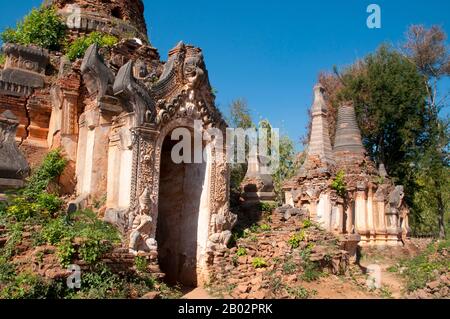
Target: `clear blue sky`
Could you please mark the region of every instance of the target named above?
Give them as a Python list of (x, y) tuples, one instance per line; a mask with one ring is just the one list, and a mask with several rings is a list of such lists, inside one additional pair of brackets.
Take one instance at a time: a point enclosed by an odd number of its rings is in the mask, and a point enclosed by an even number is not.
[[(450, 35), (450, 1), (446, 0), (362, 0), (282, 1), (232, 0), (220, 1), (202, 0), (190, 1), (144, 0), (146, 19), (152, 44), (159, 49), (162, 59), (166, 59), (168, 50), (181, 40), (203, 48), (212, 86), (218, 90), (217, 103), (224, 113), (228, 114), (228, 105), (234, 98), (246, 97), (255, 119), (266, 116), (273, 125), (282, 129), (297, 141), (304, 134), (307, 121), (307, 109), (311, 103), (313, 86), (320, 71), (332, 69), (333, 65), (344, 66), (374, 50), (383, 42), (400, 43), (408, 26), (412, 24), (440, 24)], [(38, 6), (42, 0), (9, 1), (1, 0), (0, 29), (11, 26), (34, 6)], [(380, 4), (382, 11), (382, 29), (367, 29), (366, 22), (368, 14), (365, 9), (372, 3)], [(450, 88), (450, 81), (446, 78), (443, 87), (446, 91)]]

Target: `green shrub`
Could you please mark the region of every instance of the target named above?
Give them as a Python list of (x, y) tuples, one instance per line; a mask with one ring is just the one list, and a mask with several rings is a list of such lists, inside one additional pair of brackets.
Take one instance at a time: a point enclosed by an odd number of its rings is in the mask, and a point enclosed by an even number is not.
[(253, 233), (258, 233), (261, 229), (259, 225), (257, 224), (252, 224), (254, 225), (250, 226), (249, 231)]
[(449, 265), (447, 256), (448, 252), (443, 253), (442, 249), (447, 249), (444, 247), (449, 245), (449, 240), (438, 243), (434, 242), (429, 245), (426, 250), (419, 255), (411, 259), (402, 260), (400, 264), (404, 267), (403, 275), (407, 280), (407, 290), (411, 292), (425, 287), (427, 283), (436, 279), (436, 273), (441, 273), (449, 270)]
[(92, 44), (96, 44), (100, 47), (111, 47), (115, 45), (118, 41), (116, 37), (98, 32), (93, 32), (88, 35), (83, 37), (78, 38), (69, 45), (67, 49), (67, 57), (72, 61), (83, 57), (86, 51)]
[(247, 255), (247, 252), (245, 248), (243, 247), (239, 247), (236, 253), (237, 256), (239, 257)]
[(291, 260), (287, 260), (283, 265), (283, 273), (286, 274), (290, 275), (296, 273), (297, 271), (297, 267), (296, 263)]
[(107, 252), (111, 250), (111, 246), (108, 242), (102, 241), (98, 239), (93, 239), (89, 238), (82, 243), (78, 251), (80, 258), (88, 264), (93, 264), (99, 261), (100, 258)]
[(42, 230), (41, 235), (44, 240), (48, 243), (52, 245), (54, 245), (58, 243), (64, 238), (71, 238), (70, 230), (62, 218), (58, 218), (50, 222), (46, 225), (44, 227)]
[(264, 268), (268, 266), (267, 262), (262, 258), (258, 257), (256, 257), (252, 259), (252, 264), (254, 268)]
[(12, 279), (0, 292), (0, 299), (39, 299), (44, 298), (48, 295), (50, 286), (48, 282), (44, 281), (41, 277), (28, 272), (22, 272)]
[(310, 282), (318, 280), (323, 274), (315, 263), (308, 261), (303, 264), (303, 274), (301, 275), (301, 279), (305, 281)]
[(8, 262), (5, 257), (0, 257), (0, 283), (3, 283), (9, 281), (13, 278), (14, 278), (16, 270), (13, 264)]
[(304, 240), (305, 236), (304, 230), (299, 233), (295, 233), (297, 234), (292, 235), (288, 241), (288, 243), (292, 249), (295, 249), (299, 247), (301, 242)]
[(336, 192), (340, 197), (345, 198), (347, 190), (346, 189), (345, 176), (345, 172), (342, 170), (340, 170), (337, 174), (334, 180), (332, 181), (331, 188), (336, 191)]
[(52, 216), (56, 213), (62, 208), (64, 201), (62, 200), (57, 196), (53, 194), (43, 192), (43, 193), (39, 194), (36, 199), (36, 204), (37, 204), (41, 214), (47, 215), (48, 216)]
[(311, 220), (307, 219), (306, 218), (303, 222), (303, 228), (306, 228), (304, 229), (310, 228), (313, 224)]
[(32, 175), (29, 180), (27, 185), (24, 190), (23, 194), (28, 198), (32, 199), (36, 199), (42, 192), (46, 190), (51, 181), (57, 177), (60, 176), (67, 164), (67, 161), (63, 157), (58, 149), (49, 152), (44, 159), (41, 165)]
[(22, 21), (18, 22), (15, 29), (9, 28), (4, 31), (0, 36), (3, 42), (8, 42), (26, 45), (37, 45), (44, 48), (52, 50), (60, 50), (62, 42), (64, 40), (66, 28), (64, 23), (62, 22), (55, 9), (51, 7), (40, 7), (42, 8), (32, 10)]
[(22, 239), (22, 235), (24, 227), (22, 223), (18, 222), (17, 223), (13, 223), (8, 225), (8, 239), (5, 245), (0, 251), (0, 258), (5, 258), (3, 259), (7, 260), (10, 258), (15, 255), (17, 245), (21, 243)]
[(0, 52), (0, 65), (4, 65), (6, 62), (6, 58), (5, 54), (1, 54)]
[(259, 210), (263, 212), (267, 212), (269, 213), (273, 211), (276, 207), (276, 204), (272, 203), (265, 202), (261, 202), (257, 205), (259, 205)]
[(75, 248), (74, 247), (70, 238), (64, 238), (57, 246), (57, 253), (58, 259), (60, 263), (63, 267), (68, 267), (71, 263), (73, 259), (76, 252)]
[(148, 263), (147, 259), (141, 256), (136, 256), (134, 262), (136, 269), (140, 272), (146, 272), (148, 269)]
[(317, 294), (317, 291), (313, 290), (311, 290), (311, 291), (303, 287), (299, 286), (300, 287), (287, 287), (286, 289), (289, 295), (290, 295), (296, 299), (307, 299), (316, 294)]
[(12, 204), (7, 208), (7, 212), (8, 216), (13, 217), (16, 221), (21, 222), (25, 221), (35, 216), (40, 210), (39, 204), (33, 202), (22, 196), (18, 196), (12, 200)]
[(260, 226), (260, 229), (265, 232), (268, 231), (272, 230), (271, 229), (271, 226), (267, 224), (264, 224)]

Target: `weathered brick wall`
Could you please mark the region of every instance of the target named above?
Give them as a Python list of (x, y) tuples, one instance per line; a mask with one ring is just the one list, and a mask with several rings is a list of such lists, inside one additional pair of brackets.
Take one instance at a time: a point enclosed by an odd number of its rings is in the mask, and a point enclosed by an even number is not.
[(52, 3), (61, 9), (70, 4), (75, 4), (79, 5), (81, 9), (98, 14), (99, 16), (112, 17), (120, 19), (131, 24), (144, 34), (147, 34), (147, 30), (143, 12), (144, 14), (144, 6), (142, 0), (105, 0), (101, 1), (95, 0), (55, 0), (51, 1), (47, 1), (48, 4)]

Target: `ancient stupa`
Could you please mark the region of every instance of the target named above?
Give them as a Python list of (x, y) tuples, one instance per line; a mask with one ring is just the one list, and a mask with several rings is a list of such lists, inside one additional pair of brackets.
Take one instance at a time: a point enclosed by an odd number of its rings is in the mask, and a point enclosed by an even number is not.
[[(326, 229), (342, 236), (348, 241), (360, 240), (360, 245), (401, 245), (403, 239), (409, 235), (408, 216), (409, 211), (403, 200), (403, 187), (394, 185), (388, 177), (383, 164), (378, 171), (374, 164), (366, 155), (356, 117), (354, 105), (351, 101), (341, 104), (338, 110), (338, 117), (334, 144), (331, 150), (326, 104), (323, 95), (323, 90), (319, 84), (314, 89), (314, 101), (311, 111), (312, 123), (306, 158), (304, 163), (296, 177), (289, 181), (284, 186), (286, 203), (308, 211), (310, 218), (318, 222)], [(332, 185), (339, 173), (344, 175), (344, 194)]]

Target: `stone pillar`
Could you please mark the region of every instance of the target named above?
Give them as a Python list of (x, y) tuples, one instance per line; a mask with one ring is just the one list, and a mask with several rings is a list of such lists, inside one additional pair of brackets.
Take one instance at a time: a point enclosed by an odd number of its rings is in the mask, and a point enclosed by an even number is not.
[(375, 242), (375, 232), (374, 217), (375, 211), (373, 203), (373, 190), (372, 185), (369, 185), (367, 196), (367, 222), (368, 234), (370, 239), (370, 243), (372, 246)]
[(353, 201), (349, 203), (346, 210), (346, 232), (350, 234), (354, 234), (355, 232), (355, 227), (354, 223), (355, 217), (355, 201), (354, 203)]
[(357, 187), (355, 203), (355, 212), (356, 230), (362, 237), (362, 241), (367, 241), (367, 236), (369, 233), (367, 225), (367, 219), (366, 184), (358, 181)]
[(322, 193), (319, 198), (319, 203), (317, 207), (317, 218), (318, 222), (320, 222), (326, 230), (331, 231), (332, 229), (332, 209), (330, 197), (330, 194), (326, 193)]
[(333, 207), (334, 223), (333, 230), (339, 234), (343, 234), (345, 230), (344, 219), (344, 214), (345, 216), (343, 203), (338, 203)]
[(385, 206), (385, 196), (382, 188), (379, 188), (375, 194), (375, 202), (376, 210), (375, 208), (376, 218), (376, 223), (375, 227), (376, 237), (376, 244), (379, 245), (384, 245), (386, 242), (386, 233)]

